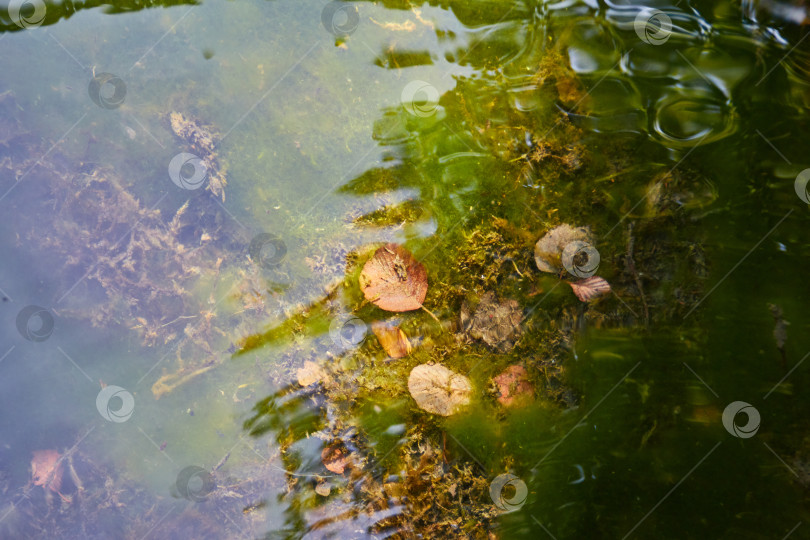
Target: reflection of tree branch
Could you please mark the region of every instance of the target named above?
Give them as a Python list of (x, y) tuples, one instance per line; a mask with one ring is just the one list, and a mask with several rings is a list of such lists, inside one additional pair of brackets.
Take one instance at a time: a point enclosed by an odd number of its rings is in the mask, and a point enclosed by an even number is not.
[[(45, 16), (42, 22), (43, 26), (56, 24), (62, 19), (67, 19), (79, 11), (105, 6), (104, 12), (110, 14), (127, 13), (155, 7), (170, 7), (180, 5), (200, 5), (196, 0), (87, 0), (75, 2), (56, 2), (52, 1), (44, 2), (46, 9)], [(7, 10), (3, 9), (0, 12), (0, 33), (13, 32), (25, 29), (13, 21), (9, 17)]]

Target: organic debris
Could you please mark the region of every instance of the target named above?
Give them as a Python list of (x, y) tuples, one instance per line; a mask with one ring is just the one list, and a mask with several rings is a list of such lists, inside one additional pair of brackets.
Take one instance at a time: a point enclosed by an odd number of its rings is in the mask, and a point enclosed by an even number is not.
[(325, 497), (329, 496), (331, 492), (331, 485), (327, 482), (319, 482), (315, 487), (315, 492), (319, 495)]
[(469, 403), (472, 392), (471, 382), (464, 376), (454, 372), (441, 365), (422, 364), (412, 369), (408, 381), (408, 389), (419, 407), (428, 412), (445, 416), (449, 416), (457, 412), (460, 408)]
[(194, 152), (206, 167), (207, 181), (207, 189), (214, 195), (221, 198), (225, 203), (225, 194), (224, 189), (227, 183), (225, 176), (225, 170), (219, 163), (216, 147), (218, 137), (207, 127), (195, 120), (186, 118), (183, 114), (176, 112), (170, 112), (169, 119), (172, 130), (176, 136), (189, 144)]
[(31, 462), (32, 481), (34, 485), (43, 487), (43, 489), (52, 491), (62, 496), (60, 492), (63, 470), (60, 458), (62, 457), (58, 451), (52, 450), (38, 450), (33, 452), (33, 458)]
[(784, 319), (783, 309), (779, 306), (769, 302), (768, 307), (774, 320), (774, 325), (773, 336), (775, 340), (777, 348), (780, 351), (782, 367), (787, 368), (787, 357), (785, 348), (787, 337), (787, 327), (791, 323)]
[[(492, 460), (503, 470), (511, 470), (522, 443), (532, 444), (535, 434), (512, 423), (523, 418), (503, 414), (503, 408), (538, 400), (530, 414), (543, 417), (546, 407), (576, 408), (581, 399), (567, 375), (580, 330), (637, 326), (631, 309), (609, 297), (585, 309), (569, 298), (551, 294), (549, 281), (528, 273), (534, 254), (539, 270), (561, 274), (566, 267), (581, 269), (580, 248), (565, 250), (571, 244), (594, 244), (590, 228), (560, 225), (540, 239), (533, 233), (560, 222), (561, 216), (595, 228), (608, 226), (630, 209), (638, 182), (623, 183), (622, 143), (599, 149), (599, 155), (588, 155), (582, 132), (558, 111), (558, 103), (586, 98), (573, 73), (562, 77), (544, 52), (544, 75), (537, 86), (544, 99), (533, 102), (545, 114), (515, 115), (506, 100), (493, 99), (487, 85), (466, 79), (442, 97), (449, 120), (471, 147), (499, 163), (473, 180), (461, 156), (439, 153), (446, 138), (453, 138), (450, 125), (420, 123), (389, 110), (380, 123), (392, 123), (392, 136), (378, 132), (381, 143), (403, 157), (401, 162), (370, 169), (338, 188), (364, 202), (352, 207), (344, 220), (353, 230), (378, 239), (407, 238), (423, 250), (441, 236), (442, 244), (420, 294), (403, 292), (410, 284), (412, 255), (396, 244), (353, 251), (347, 265), (332, 264), (348, 289), (295, 309), (282, 325), (252, 342), (257, 346), (292, 341), (273, 369), (273, 377), (286, 381), (305, 358), (329, 367), (329, 381), (268, 399), (253, 427), (274, 431), (290, 467), (301, 470), (296, 444), (311, 437), (326, 442), (338, 463), (350, 451), (353, 468), (342, 478), (330, 478), (329, 501), (315, 496), (327, 492), (322, 480), (290, 475), (289, 484), (298, 508), (294, 519), (305, 519), (317, 512), (316, 534), (339, 536), (349, 530), (389, 537), (442, 537), (491, 538), (498, 533), (488, 518)], [(611, 284), (630, 302), (643, 302), (643, 295), (680, 310), (667, 289), (674, 283), (687, 287), (687, 296), (702, 289), (687, 272), (675, 276), (670, 253), (684, 254), (689, 234), (680, 231), (681, 215), (673, 213), (667, 221), (638, 219), (636, 258), (645, 291), (617, 265), (620, 237), (606, 235), (604, 242), (611, 266)], [(376, 340), (351, 340), (357, 346), (335, 349), (323, 331), (335, 312), (348, 312), (358, 318), (357, 329), (380, 317), (369, 303), (390, 311), (422, 309), (429, 291), (431, 310), (447, 315), (461, 310), (458, 334), (438, 330), (415, 316), (404, 327), (420, 336), (420, 345), (400, 362), (380, 362)], [(574, 273), (572, 289), (588, 300), (608, 291), (607, 282)], [(372, 327), (386, 352), (406, 338), (394, 321), (384, 321)], [(473, 387), (466, 374), (485, 385), (492, 382), (493, 398), (471, 406)], [(459, 445), (481, 452), (500, 453), (480, 468)], [(318, 254), (305, 262), (316, 273), (328, 266)], [(403, 411), (403, 396), (405, 381), (415, 406)], [(444, 422), (421, 412), (444, 416), (458, 413), (457, 421)], [(539, 303), (543, 306), (524, 315), (523, 307)], [(313, 419), (304, 427), (294, 420), (303, 416)], [(448, 160), (435, 170), (429, 165), (436, 159)], [(388, 304), (392, 297), (408, 303), (404, 306)], [(567, 67), (568, 59), (555, 53), (554, 58)], [(549, 132), (546, 118), (560, 126)], [(414, 227), (423, 217), (429, 228)], [(662, 185), (659, 195), (666, 196), (670, 186)]]
[(534, 387), (528, 379), (528, 373), (525, 367), (518, 365), (512, 365), (500, 374), (493, 378), (498, 394), (497, 398), (498, 402), (507, 407), (515, 407), (528, 404), (534, 398)]
[[(232, 248), (221, 241), (228, 220), (200, 204), (201, 196), (182, 208), (177, 240), (148, 248), (136, 243), (129, 258), (117, 261), (132, 266), (144, 280), (125, 281), (95, 250), (85, 253), (84, 242), (107, 229), (99, 219), (72, 239), (60, 237), (56, 257), (77, 253), (88, 258), (76, 267), (83, 274), (89, 260), (100, 260), (101, 290), (113, 293), (119, 309), (111, 314), (120, 320), (137, 313), (138, 327), (156, 343), (185, 337), (195, 347), (194, 354), (177, 354), (178, 372), (162, 376), (152, 389), (156, 396), (211, 368), (228, 345), (238, 341), (242, 316), (217, 319), (214, 309), (220, 295), (194, 298), (220, 284), (219, 250), (227, 255), (222, 270), (241, 273), (238, 298), (246, 318), (265, 311), (268, 294), (285, 319), (271, 331), (239, 345), (240, 352), (272, 343), (288, 345), (280, 355), (273, 346), (265, 375), (290, 383), (288, 393), (257, 402), (258, 418), (248, 425), (252, 434), (272, 433), (278, 444), (286, 474), (289, 522), (322, 537), (331, 526), (335, 537), (352, 533), (383, 536), (492, 538), (498, 532), (488, 518), (495, 515), (487, 491), (493, 467), (509, 469), (514, 441), (531, 440), (535, 433), (515, 429), (495, 446), (485, 439), (476, 451), (502, 451), (485, 470), (472, 462), (434, 421), (415, 411), (397, 411), (396, 400), (404, 401), (405, 383), (419, 408), (446, 417), (472, 401), (472, 384), (464, 374), (480, 362), (496, 387), (500, 404), (509, 408), (534, 394), (528, 373), (537, 381), (538, 409), (554, 401), (571, 408), (578, 399), (564, 377), (578, 329), (627, 324), (624, 307), (603, 301), (587, 310), (570, 302), (562, 308), (553, 296), (523, 324), (523, 306), (546, 287), (527, 271), (536, 237), (521, 238), (566, 214), (596, 225), (600, 216), (587, 215), (594, 208), (623, 215), (626, 211), (609, 205), (624, 198), (630, 183), (614, 191), (614, 181), (589, 184), (601, 161), (613, 165), (613, 147), (600, 148), (600, 160), (585, 159), (580, 131), (556, 110), (557, 102), (584, 104), (587, 96), (573, 73), (560, 75), (559, 66), (569, 71), (567, 57), (544, 53), (536, 89), (543, 94), (530, 114), (514, 115), (508, 100), (494, 99), (486, 77), (461, 80), (454, 91), (442, 95), (448, 120), (420, 133), (419, 123), (403, 122), (392, 138), (377, 139), (403, 160), (386, 164), (377, 177), (366, 173), (342, 186), (348, 191), (371, 178), (357, 199), (372, 200), (386, 192), (419, 191), (410, 207), (386, 199), (386, 210), (354, 221), (356, 227), (375, 224), (380, 238), (407, 238), (430, 244), (442, 233), (441, 261), (431, 268), (431, 305), (448, 314), (462, 303), (462, 332), (501, 352), (520, 346), (511, 354), (493, 355), (454, 336), (418, 327), (422, 343), (405, 362), (376, 362), (379, 352), (372, 340), (338, 351), (323, 330), (335, 311), (360, 312), (365, 306), (351, 306), (358, 294), (330, 287), (318, 302), (267, 279), (270, 273), (232, 263), (245, 241)], [(428, 286), (426, 269), (403, 247), (389, 243), (365, 263), (359, 281), (365, 300), (391, 312), (423, 308)], [(662, 242), (658, 233), (673, 226), (642, 224), (636, 257), (650, 298), (671, 298), (660, 284), (673, 283), (672, 245), (686, 234)], [(250, 491), (228, 479), (209, 496), (218, 504), (191, 505), (173, 525), (217, 526), (218, 514), (205, 515), (229, 501), (241, 506), (247, 519), (258, 515), (255, 492), (280, 493), (258, 481)], [(334, 277), (342, 285), (361, 256), (345, 246), (312, 249), (304, 262), (320, 279), (319, 290)], [(550, 231), (535, 246), (536, 264), (542, 271), (560, 273), (563, 268), (562, 253), (570, 238), (590, 243), (590, 228), (564, 225)], [(174, 112), (171, 129), (205, 160), (210, 171), (217, 171), (215, 135), (200, 124)], [(475, 148), (501, 161), (474, 180), (459, 163), (464, 156), (439, 154), (454, 127)], [(297, 441), (328, 441), (320, 456), (329, 472), (346, 475), (323, 483), (321, 465), (315, 462), (311, 478), (303, 473)], [(148, 216), (139, 204), (118, 223), (138, 224), (131, 236), (151, 238), (156, 229), (172, 220)], [(393, 324), (374, 329), (382, 347), (394, 357), (381, 334), (388, 336), (390, 347), (410, 348), (404, 332)], [(437, 236), (407, 230), (423, 208), (430, 209)], [(354, 414), (370, 405), (373, 420), (396, 418), (382, 430), (368, 429)], [(481, 419), (476, 408), (475, 426), (490, 434), (504, 431), (503, 417)], [(108, 204), (101, 212), (89, 205), (89, 212), (75, 212), (74, 219), (118, 212), (122, 205)], [(244, 476), (246, 483), (265, 478), (274, 457)], [(170, 313), (147, 295), (151, 280), (158, 298), (178, 300)], [(163, 271), (176, 261), (178, 247), (190, 260), (181, 273)], [(629, 278), (610, 279), (633, 299), (645, 292), (628, 290)], [(304, 220), (301, 236), (330, 234)], [(103, 247), (129, 251), (129, 237)], [(77, 176), (64, 184), (80, 187), (92, 181)], [(259, 537), (273, 526), (265, 522), (249, 534)], [(688, 295), (701, 292), (692, 279), (685, 279)], [(465, 219), (457, 221), (451, 210), (460, 202)], [(550, 133), (544, 120), (550, 116), (560, 127)], [(57, 214), (67, 199), (53, 193)], [(306, 519), (320, 511), (322, 519), (313, 526)], [(548, 99), (549, 87), (555, 87), (561, 100)], [(615, 237), (605, 241), (615, 259)], [(160, 287), (170, 283), (178, 289), (171, 295)], [(43, 230), (60, 230), (47, 218)], [(520, 182), (543, 189), (521, 190)], [(473, 207), (474, 202), (491, 200), (493, 204)], [(569, 173), (587, 167), (580, 178)], [(440, 359), (453, 369), (430, 363)], [(254, 316), (253, 329), (265, 322)], [(474, 305), (461, 301), (480, 296)], [(573, 231), (566, 239), (560, 227)], [(398, 120), (387, 112), (382, 120)], [(217, 181), (207, 188), (216, 194)], [(396, 446), (383, 448), (390, 438)], [(415, 317), (407, 328), (417, 328)]]
[(494, 292), (488, 291), (480, 299), (471, 317), (470, 312), (470, 306), (466, 301), (462, 304), (460, 318), (461, 328), (473, 338), (482, 340), (488, 345), (502, 352), (511, 350), (522, 333), (520, 325), (523, 319), (523, 310), (517, 301), (510, 299), (499, 302)]
[(360, 275), (360, 287), (366, 299), (382, 309), (396, 312), (416, 310), (421, 308), (427, 292), (427, 273), (423, 265), (413, 257), (411, 253), (400, 245), (390, 243), (376, 250), (372, 258), (366, 262)]
[(351, 462), (351, 455), (349, 451), (343, 443), (339, 441), (328, 446), (324, 447), (321, 453), (321, 459), (325, 467), (330, 471), (336, 474), (343, 474), (346, 468), (350, 466)]
[(326, 375), (324, 371), (316, 362), (310, 361), (305, 361), (303, 367), (299, 368), (296, 373), (297, 381), (302, 387), (305, 387), (317, 383), (324, 379)]
[(598, 276), (593, 276), (576, 282), (568, 282), (577, 298), (583, 302), (589, 302), (612, 291), (609, 284), (605, 279)]
[(562, 224), (547, 232), (544, 236), (539, 239), (535, 246), (535, 261), (539, 269), (544, 272), (559, 274), (564, 270), (562, 259), (564, 249), (570, 244), (574, 242), (582, 242), (593, 245), (594, 241), (589, 227), (576, 227), (566, 224)]
[(380, 344), (388, 355), (394, 359), (402, 358), (408, 355), (411, 351), (411, 345), (407, 337), (400, 327), (393, 322), (379, 321), (375, 321), (371, 326), (372, 330), (378, 339)]

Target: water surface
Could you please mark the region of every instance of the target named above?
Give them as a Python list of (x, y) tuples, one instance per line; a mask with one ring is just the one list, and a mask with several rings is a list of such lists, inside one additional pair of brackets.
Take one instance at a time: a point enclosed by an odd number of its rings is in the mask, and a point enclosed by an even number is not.
[[(616, 538), (799, 538), (807, 536), (808, 436), (806, 305), (808, 115), (810, 61), (801, 6), (765, 3), (434, 2), (213, 1), (202, 3), (11, 4), (0, 9), (0, 210), (2, 217), (0, 396), (0, 538), (372, 538), (387, 537)], [(545, 232), (562, 223), (590, 227), (612, 293), (592, 303), (579, 302), (564, 278), (537, 270), (533, 245)], [(362, 298), (357, 276), (374, 250), (387, 241), (402, 244), (427, 268), (426, 312), (387, 313)], [(445, 418), (419, 410), (407, 389), (408, 373), (426, 363), (440, 363), (472, 381), (471, 404)], [(513, 348), (495, 348), (463, 331), (459, 313), (489, 291), (518, 303), (523, 317)], [(498, 403), (493, 378), (515, 364), (525, 367), (535, 398), (522, 408)], [(403, 359), (390, 360), (369, 326), (397, 318), (414, 349)], [(38, 478), (31, 462), (53, 449), (61, 482)], [(335, 473), (323, 451), (345, 451), (353, 465)], [(298, 382), (308, 361), (323, 369), (321, 381), (305, 387)]]

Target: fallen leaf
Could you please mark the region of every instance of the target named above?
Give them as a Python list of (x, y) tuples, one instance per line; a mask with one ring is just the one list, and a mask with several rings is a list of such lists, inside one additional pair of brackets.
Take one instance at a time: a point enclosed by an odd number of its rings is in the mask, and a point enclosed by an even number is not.
[(494, 292), (488, 290), (480, 299), (473, 313), (470, 315), (470, 305), (465, 301), (462, 305), (460, 319), (461, 327), (473, 338), (480, 339), (490, 346), (502, 352), (511, 350), (522, 333), (520, 325), (523, 319), (523, 310), (517, 301), (510, 299), (499, 301)]
[(58, 493), (61, 486), (62, 474), (62, 466), (59, 460), (61, 456), (56, 450), (38, 450), (33, 452), (33, 458), (31, 462), (32, 476), (33, 484)]
[(325, 481), (321, 483), (317, 484), (315, 488), (315, 492), (319, 495), (326, 497), (330, 495), (331, 491), (331, 485)]
[(512, 365), (493, 379), (497, 387), (499, 394), (497, 401), (506, 407), (512, 407), (522, 405), (532, 400), (534, 393), (534, 386), (529, 382), (527, 370), (523, 366), (517, 365)]
[(410, 343), (404, 332), (395, 324), (391, 322), (379, 321), (375, 321), (371, 326), (372, 330), (386, 353), (392, 358), (397, 359), (405, 357), (411, 352), (412, 348)]
[(306, 361), (301, 369), (300, 367), (296, 373), (298, 383), (302, 386), (305, 387), (318, 382), (324, 379), (325, 373), (322, 369), (316, 362)]
[(376, 250), (375, 254), (365, 263), (359, 278), (360, 287), (366, 299), (384, 310), (398, 312), (415, 310), (421, 308), (427, 292), (427, 273), (423, 265), (415, 259), (411, 253), (403, 247), (392, 242)]
[(472, 392), (471, 382), (464, 376), (456, 373), (441, 365), (433, 365), (423, 364), (413, 368), (409, 376), (408, 385), (409, 391), (419, 407), (428, 412), (445, 416), (451, 415), (458, 411), (461, 407), (469, 403)]
[(561, 258), (563, 251), (567, 245), (577, 241), (591, 244), (595, 243), (589, 227), (576, 227), (566, 224), (562, 224), (550, 230), (542, 237), (538, 241), (535, 246), (535, 261), (539, 269), (544, 272), (554, 273), (558, 273), (563, 270), (563, 266)]
[(343, 474), (346, 467), (350, 465), (350, 455), (349, 451), (342, 442), (336, 442), (326, 447), (322, 450), (321, 457), (324, 466), (330, 471), (336, 474)]
[(602, 278), (597, 276), (593, 276), (576, 282), (568, 282), (577, 298), (584, 302), (588, 302), (610, 292), (611, 288), (608, 282)]

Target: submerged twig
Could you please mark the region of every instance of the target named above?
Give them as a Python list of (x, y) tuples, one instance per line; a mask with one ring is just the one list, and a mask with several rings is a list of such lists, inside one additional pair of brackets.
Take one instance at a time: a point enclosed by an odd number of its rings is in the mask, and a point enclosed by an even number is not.
[(768, 304), (768, 307), (772, 315), (775, 325), (773, 333), (777, 348), (780, 352), (781, 356), (781, 362), (783, 369), (787, 369), (787, 361), (785, 347), (787, 336), (786, 328), (790, 323), (783, 318), (783, 311), (780, 306), (773, 304)]
[(645, 322), (645, 326), (649, 326), (649, 311), (640, 278), (634, 263), (633, 255), (634, 247), (633, 224), (632, 222), (628, 224), (628, 236), (626, 258), (627, 266), (633, 277), (641, 299), (644, 311)]
[(442, 323), (441, 322), (433, 313), (422, 305), (423, 306), (420, 306), (422, 310), (426, 312), (428, 314), (441, 326)]

